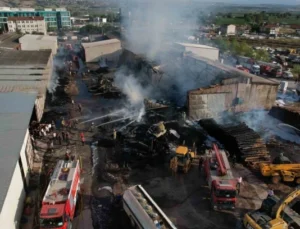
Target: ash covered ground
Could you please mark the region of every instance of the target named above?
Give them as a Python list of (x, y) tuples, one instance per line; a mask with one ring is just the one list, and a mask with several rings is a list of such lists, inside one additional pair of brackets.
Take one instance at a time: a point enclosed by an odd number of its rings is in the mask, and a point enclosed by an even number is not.
[[(130, 228), (130, 223), (120, 204), (116, 202), (110, 188), (115, 192), (121, 193), (127, 187), (137, 184), (141, 184), (171, 220), (180, 228), (240, 228), (242, 218), (246, 212), (260, 207), (261, 202), (267, 195), (267, 189), (273, 186), (275, 193), (280, 196), (292, 190), (293, 186), (284, 184), (276, 185), (271, 185), (256, 172), (238, 163), (233, 170), (235, 177), (243, 176), (243, 182), (235, 211), (218, 212), (211, 210), (210, 201), (210, 192), (202, 172), (198, 170), (198, 157), (193, 162), (191, 170), (186, 174), (178, 173), (174, 174), (170, 168), (170, 160), (176, 146), (184, 142), (189, 148), (196, 147), (198, 156), (216, 140), (208, 134), (198, 123), (184, 120), (183, 116), (184, 108), (159, 100), (159, 105), (151, 106), (144, 99), (151, 99), (148, 89), (134, 75), (128, 74), (121, 78), (112, 62), (107, 67), (88, 72), (83, 62), (79, 59), (78, 63), (73, 63), (74, 73), (70, 77), (66, 72), (65, 68), (57, 72), (57, 84), (49, 98), (44, 121), (63, 118), (78, 119), (77, 129), (71, 129), (71, 149), (76, 151), (76, 155), (82, 158), (83, 170), (83, 178), (82, 193), (77, 209), (77, 215), (73, 222), (73, 228)], [(276, 130), (266, 138), (268, 148), (273, 158), (283, 151), (294, 160), (299, 161), (296, 154), (299, 150), (299, 146), (284, 135), (280, 136)], [(45, 165), (51, 167), (57, 158), (63, 157), (65, 150), (65, 146), (57, 146), (54, 153), (50, 156), (44, 156)], [(157, 139), (153, 134), (153, 126), (163, 120), (167, 133)], [(79, 132), (85, 132), (87, 145), (81, 146)], [(71, 103), (72, 100), (82, 105), (82, 113), (77, 112)], [(268, 129), (263, 127), (259, 132), (263, 138)], [(118, 133), (114, 140), (114, 129)], [(128, 168), (123, 166), (128, 163)]]

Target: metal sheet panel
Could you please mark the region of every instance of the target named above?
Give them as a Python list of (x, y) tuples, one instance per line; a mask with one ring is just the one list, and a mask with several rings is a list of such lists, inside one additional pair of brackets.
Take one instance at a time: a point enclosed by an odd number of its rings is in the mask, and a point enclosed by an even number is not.
[(189, 102), (189, 117), (193, 120), (197, 120), (207, 118), (214, 118), (219, 116), (221, 112), (222, 112), (226, 109), (225, 104), (226, 93), (218, 93), (216, 94), (206, 94), (190, 95)]

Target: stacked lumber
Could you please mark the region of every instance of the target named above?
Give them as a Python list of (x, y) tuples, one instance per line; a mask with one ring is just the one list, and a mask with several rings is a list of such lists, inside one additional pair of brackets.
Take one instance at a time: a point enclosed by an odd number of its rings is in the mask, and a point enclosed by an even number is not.
[(200, 125), (212, 136), (216, 138), (219, 142), (223, 144), (228, 151), (232, 154), (235, 154), (238, 159), (243, 162), (252, 167), (258, 167), (259, 163), (264, 162), (270, 162), (270, 155), (267, 149), (266, 145), (261, 137), (254, 130), (250, 128), (244, 123), (237, 123), (233, 124), (221, 125), (217, 124), (215, 120), (211, 119), (200, 120)]

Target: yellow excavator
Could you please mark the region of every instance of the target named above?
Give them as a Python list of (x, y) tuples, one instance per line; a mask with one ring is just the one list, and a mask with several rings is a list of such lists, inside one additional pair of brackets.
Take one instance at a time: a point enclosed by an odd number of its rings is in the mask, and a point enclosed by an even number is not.
[(294, 191), (290, 193), (284, 198), (280, 199), (276, 196), (269, 196), (263, 201), (260, 209), (245, 214), (243, 221), (243, 224), (246, 229), (300, 229), (300, 217), (299, 212), (295, 212), (299, 209), (299, 202), (297, 202), (297, 198), (298, 198), (300, 194), (300, 190), (299, 185)]
[(296, 184), (300, 184), (300, 164), (293, 164), (289, 159), (285, 157), (284, 157), (282, 153), (279, 157), (275, 158), (272, 164), (265, 163), (261, 163), (260, 166), (260, 171), (263, 176), (267, 177), (271, 177), (272, 183), (277, 184), (282, 180), (282, 181), (287, 182), (295, 182)]
[(196, 152), (194, 149), (193, 152), (187, 147), (183, 145), (176, 147), (176, 156), (173, 157), (170, 162), (170, 168), (175, 172), (180, 171), (184, 171), (182, 172), (187, 173), (189, 170), (192, 164), (192, 162), (195, 157)]

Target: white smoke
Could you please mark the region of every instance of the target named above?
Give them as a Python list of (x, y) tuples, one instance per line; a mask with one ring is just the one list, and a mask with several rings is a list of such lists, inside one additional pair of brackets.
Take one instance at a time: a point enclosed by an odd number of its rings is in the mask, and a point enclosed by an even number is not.
[(118, 71), (115, 74), (114, 82), (117, 87), (122, 91), (122, 93), (126, 95), (127, 100), (128, 104), (126, 107), (128, 107), (128, 112), (126, 113), (132, 114), (134, 111), (134, 115), (137, 121), (140, 121), (145, 112), (145, 108), (144, 99), (149, 97), (151, 91), (150, 87), (143, 87), (141, 83), (142, 82), (139, 82), (137, 77), (135, 77), (131, 74), (127, 75), (125, 69), (123, 68)]
[(59, 56), (64, 56), (65, 54), (64, 48), (60, 47), (57, 52), (56, 56), (53, 57), (52, 66), (52, 72), (50, 81), (47, 88), (49, 93), (54, 93), (56, 89), (59, 84), (59, 76), (57, 72), (57, 69), (61, 69), (65, 67), (63, 62), (60, 58), (59, 60)]

